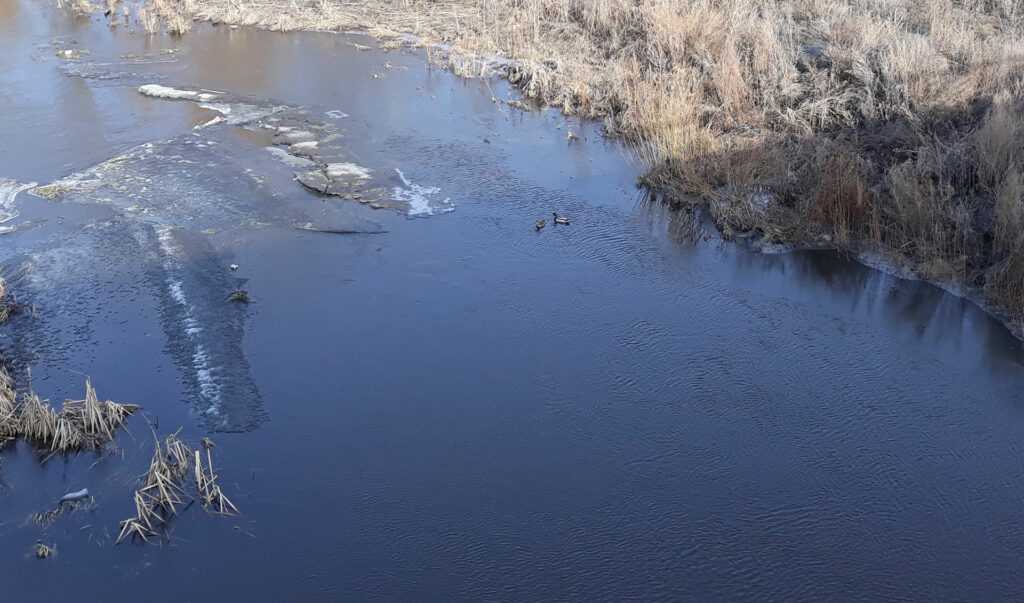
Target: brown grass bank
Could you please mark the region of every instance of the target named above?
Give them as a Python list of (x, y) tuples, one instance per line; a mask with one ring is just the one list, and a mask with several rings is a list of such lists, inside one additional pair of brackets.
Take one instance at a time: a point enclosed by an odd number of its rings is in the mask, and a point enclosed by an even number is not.
[[(444, 49), (442, 58), (463, 75), (479, 75), (497, 67), (528, 96), (572, 114), (603, 120), (609, 133), (624, 138), (652, 168), (644, 182), (664, 200), (683, 209), (705, 206), (725, 234), (745, 232), (765, 241), (882, 253), (928, 279), (961, 285), (1022, 331), (1024, 323), (1024, 8), (1019, 0), (371, 0), (180, 0), (196, 19), (286, 31), (364, 29), (381, 38), (398, 39), (409, 33), (422, 45)], [(165, 6), (172, 0), (148, 0)]]

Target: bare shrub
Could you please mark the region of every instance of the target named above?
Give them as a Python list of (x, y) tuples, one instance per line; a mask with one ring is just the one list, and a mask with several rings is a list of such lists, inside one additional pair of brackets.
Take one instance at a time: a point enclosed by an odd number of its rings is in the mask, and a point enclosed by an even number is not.
[(876, 241), (880, 236), (876, 223), (877, 215), (874, 211), (872, 200), (865, 178), (866, 171), (862, 160), (845, 150), (841, 149), (827, 154), (819, 172), (820, 178), (813, 197), (813, 220), (831, 226), (833, 239), (840, 244), (847, 244), (853, 239), (870, 234)]

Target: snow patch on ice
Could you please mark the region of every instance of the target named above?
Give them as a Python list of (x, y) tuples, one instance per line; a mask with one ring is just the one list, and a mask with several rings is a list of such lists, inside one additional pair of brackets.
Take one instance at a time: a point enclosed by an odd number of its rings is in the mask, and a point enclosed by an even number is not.
[(262, 107), (245, 103), (200, 103), (199, 107), (220, 113), (224, 121), (230, 125), (243, 125), (266, 117), (285, 109), (287, 107), (273, 106)]
[(265, 147), (267, 151), (273, 155), (276, 158), (289, 166), (297, 168), (307, 168), (315, 166), (315, 162), (303, 157), (298, 157), (290, 154), (285, 150), (278, 147)]
[(187, 100), (210, 101), (216, 99), (219, 95), (211, 93), (177, 89), (157, 84), (147, 84), (139, 87), (138, 92), (146, 96), (175, 100)]
[(23, 191), (36, 186), (36, 183), (20, 183), (11, 179), (0, 178), (0, 224), (8, 222), (18, 216), (18, 212), (15, 208), (15, 201), (18, 194)]
[(441, 189), (434, 187), (425, 187), (410, 181), (399, 168), (394, 168), (405, 187), (394, 187), (393, 196), (396, 201), (402, 202), (408, 205), (407, 215), (411, 217), (424, 217), (454, 211), (455, 208), (449, 197), (442, 200), (435, 200)]
[(345, 178), (354, 178), (362, 180), (368, 180), (372, 178), (371, 173), (368, 169), (353, 163), (331, 163), (326, 166), (326, 173), (328, 177), (332, 179)]

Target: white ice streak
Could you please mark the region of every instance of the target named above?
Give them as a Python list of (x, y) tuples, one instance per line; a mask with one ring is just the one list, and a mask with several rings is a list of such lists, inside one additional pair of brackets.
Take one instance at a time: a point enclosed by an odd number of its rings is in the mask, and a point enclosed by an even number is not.
[(11, 179), (0, 178), (0, 224), (5, 223), (17, 217), (18, 213), (15, 207), (15, 201), (18, 194), (23, 191), (36, 186), (36, 183), (20, 183)]
[(408, 205), (407, 215), (411, 217), (420, 217), (455, 211), (449, 197), (434, 203), (433, 199), (441, 190), (436, 187), (425, 187), (409, 181), (400, 169), (394, 168), (405, 187), (394, 187), (393, 196), (396, 201), (402, 202)]
[(146, 96), (176, 100), (210, 101), (215, 99), (220, 95), (212, 93), (177, 89), (157, 84), (147, 84), (139, 87), (138, 92)]
[(341, 162), (343, 163), (331, 163), (326, 166), (326, 174), (330, 179), (349, 178), (354, 178), (362, 180), (368, 180), (372, 177), (369, 169), (363, 167), (353, 163)]
[(214, 376), (216, 368), (211, 366), (209, 354), (198, 337), (203, 330), (195, 316), (194, 307), (187, 298), (182, 282), (173, 276), (178, 270), (176, 259), (180, 254), (171, 232), (171, 226), (160, 225), (156, 229), (159, 244), (164, 256), (164, 266), (167, 277), (168, 290), (173, 301), (180, 307), (184, 315), (183, 324), (185, 334), (194, 345), (192, 364), (195, 370), (201, 395), (210, 405), (205, 414), (215, 416), (220, 415), (221, 389)]

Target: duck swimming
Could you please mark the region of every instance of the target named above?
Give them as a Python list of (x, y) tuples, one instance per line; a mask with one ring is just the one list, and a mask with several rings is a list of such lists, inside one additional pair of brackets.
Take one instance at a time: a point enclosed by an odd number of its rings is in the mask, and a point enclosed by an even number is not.
[(555, 224), (562, 225), (566, 225), (570, 224), (570, 220), (567, 216), (560, 215), (556, 212), (552, 212), (553, 214), (553, 220)]
[(543, 229), (546, 225), (546, 220), (542, 219), (541, 219), (536, 222), (535, 227), (537, 231), (539, 231)]

